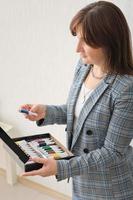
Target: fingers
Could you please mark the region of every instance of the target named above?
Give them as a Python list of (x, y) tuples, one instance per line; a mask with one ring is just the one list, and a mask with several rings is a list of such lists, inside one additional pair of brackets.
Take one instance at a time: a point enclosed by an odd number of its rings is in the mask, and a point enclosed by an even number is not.
[[(38, 170), (34, 170), (29, 172), (22, 173), (22, 176), (34, 176), (38, 175), (42, 176), (42, 173), (44, 177), (45, 176), (45, 172), (43, 168), (42, 170), (43, 167)], [(44, 165), (48, 164), (47, 163), (47, 159), (43, 158), (35, 157), (37, 158), (30, 158), (30, 160), (35, 162), (38, 163), (42, 163)]]
[(41, 119), (45, 117), (46, 113), (46, 106), (41, 104), (25, 104), (21, 106), (20, 109), (21, 111), (20, 112), (24, 113), (25, 118), (30, 120), (31, 121), (36, 121)]
[(31, 158), (29, 159), (37, 163), (42, 163), (43, 165), (40, 169), (31, 171), (30, 172), (26, 172), (21, 175), (24, 176), (34, 176), (38, 175), (44, 177), (51, 176), (57, 174), (57, 161), (54, 159), (40, 158), (36, 157), (38, 158)]
[(45, 158), (33, 157), (35, 158), (31, 158), (31, 160), (37, 163), (46, 164), (48, 159), (46, 158)]
[(38, 112), (39, 108), (39, 105), (33, 105), (30, 110), (32, 112), (36, 112), (34, 113)]
[(30, 104), (25, 104), (21, 106), (19, 110), (20, 112), (24, 114), (25, 118), (31, 120), (31, 121), (35, 121), (38, 120), (38, 113), (36, 111), (38, 110), (36, 105)]
[(40, 170), (35, 170), (28, 172), (23, 173), (20, 175), (25, 176), (32, 176), (41, 175), (42, 173), (42, 169), (38, 169)]
[(25, 104), (21, 106), (20, 109), (24, 109), (29, 110), (31, 109), (33, 105), (31, 104)]
[(25, 118), (30, 120), (31, 121), (35, 121), (39, 118), (37, 116), (25, 114)]

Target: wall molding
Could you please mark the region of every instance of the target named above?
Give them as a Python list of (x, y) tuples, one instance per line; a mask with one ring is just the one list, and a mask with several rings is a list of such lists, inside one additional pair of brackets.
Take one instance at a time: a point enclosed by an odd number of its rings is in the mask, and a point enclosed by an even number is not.
[[(33, 181), (23, 177), (17, 176), (17, 181), (23, 185), (32, 189), (34, 189), (43, 193), (55, 199), (56, 200), (70, 200), (72, 199), (68, 196), (58, 192), (52, 189), (42, 185), (38, 183), (36, 183)], [(6, 171), (4, 169), (0, 168), (0, 176), (5, 176), (6, 178)]]

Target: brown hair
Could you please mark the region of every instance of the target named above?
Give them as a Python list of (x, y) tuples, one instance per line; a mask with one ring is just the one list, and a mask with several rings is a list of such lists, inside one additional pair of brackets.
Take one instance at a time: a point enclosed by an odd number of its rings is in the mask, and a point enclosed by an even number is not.
[(78, 29), (81, 28), (82, 35), (84, 40), (86, 44), (95, 48), (101, 47), (105, 50), (107, 65), (107, 69), (105, 69), (111, 73), (126, 74), (133, 74), (133, 63), (132, 52), (131, 37), (129, 28), (126, 20), (122, 12), (117, 6), (110, 2), (102, 1), (97, 1), (99, 2), (92, 3), (88, 5), (79, 11), (73, 18), (71, 22), (70, 27), (71, 33), (75, 36)]

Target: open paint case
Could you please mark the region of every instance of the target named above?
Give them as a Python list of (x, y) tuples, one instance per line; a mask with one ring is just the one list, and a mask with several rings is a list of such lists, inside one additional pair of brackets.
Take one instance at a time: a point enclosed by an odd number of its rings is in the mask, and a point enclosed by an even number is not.
[(66, 148), (56, 139), (49, 133), (40, 134), (27, 136), (15, 138), (8, 137), (10, 136), (0, 127), (0, 138), (3, 140), (5, 149), (7, 150), (10, 155), (11, 155), (21, 168), (26, 172), (34, 170), (36, 170), (42, 167), (42, 164), (38, 163), (36, 163), (30, 160), (30, 157), (51, 158), (51, 157), (57, 160), (60, 159), (69, 159), (75, 156)]

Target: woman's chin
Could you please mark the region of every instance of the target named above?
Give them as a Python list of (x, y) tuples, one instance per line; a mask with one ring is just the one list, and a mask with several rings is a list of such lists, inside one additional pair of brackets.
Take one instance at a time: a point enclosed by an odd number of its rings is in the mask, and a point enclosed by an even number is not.
[(86, 57), (81, 57), (82, 60), (84, 64), (89, 64), (89, 63)]

